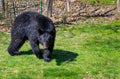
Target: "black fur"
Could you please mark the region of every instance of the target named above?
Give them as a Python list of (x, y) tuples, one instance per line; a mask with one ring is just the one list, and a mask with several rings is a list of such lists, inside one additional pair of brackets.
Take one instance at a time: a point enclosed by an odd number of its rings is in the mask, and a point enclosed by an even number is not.
[(43, 45), (44, 49), (44, 53), (43, 57), (45, 61), (49, 61), (51, 60), (51, 56), (53, 51), (55, 38), (56, 34), (56, 31), (53, 23), (52, 20), (47, 17), (44, 16), (38, 13), (34, 12), (25, 12), (23, 13), (16, 17), (16, 18), (14, 22), (13, 26), (11, 30), (11, 42), (8, 48), (8, 51), (11, 56), (22, 54), (19, 51), (19, 50), (26, 40), (29, 40), (33, 51), (38, 58), (41, 58), (42, 56), (42, 54), (39, 47), (39, 43), (41, 43)]

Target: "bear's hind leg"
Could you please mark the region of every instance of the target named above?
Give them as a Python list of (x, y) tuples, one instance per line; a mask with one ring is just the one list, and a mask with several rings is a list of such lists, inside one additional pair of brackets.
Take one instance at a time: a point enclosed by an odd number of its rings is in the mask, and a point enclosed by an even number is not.
[(14, 40), (12, 39), (10, 44), (8, 48), (8, 51), (11, 56), (18, 55), (22, 54), (19, 52), (19, 50), (24, 43), (26, 41), (22, 39), (16, 39)]

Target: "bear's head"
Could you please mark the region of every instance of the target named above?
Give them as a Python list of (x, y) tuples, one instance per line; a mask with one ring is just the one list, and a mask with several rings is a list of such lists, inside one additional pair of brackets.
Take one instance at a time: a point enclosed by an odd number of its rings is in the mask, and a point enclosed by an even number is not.
[(44, 49), (49, 49), (47, 48), (51, 45), (49, 44), (52, 44), (54, 40), (54, 36), (50, 33), (49, 32), (45, 32), (41, 34), (40, 34), (39, 38), (38, 38), (40, 43), (42, 44)]

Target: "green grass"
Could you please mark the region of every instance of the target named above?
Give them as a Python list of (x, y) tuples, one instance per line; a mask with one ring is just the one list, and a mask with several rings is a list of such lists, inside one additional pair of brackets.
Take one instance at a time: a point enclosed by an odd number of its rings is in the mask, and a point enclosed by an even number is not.
[(45, 63), (43, 59), (37, 59), (34, 54), (32, 54), (31, 48), (28, 41), (27, 41), (21, 49), (21, 50), (23, 54), (19, 56), (10, 56), (7, 52), (6, 50), (9, 44), (10, 40), (10, 35), (8, 34), (0, 33), (0, 79), (120, 79), (120, 21), (115, 21), (113, 22), (104, 24), (102, 23), (94, 24), (89, 22), (79, 23), (72, 25), (62, 25), (57, 28), (57, 34), (55, 46), (54, 51), (52, 58), (52, 61), (48, 63), (46, 61)]

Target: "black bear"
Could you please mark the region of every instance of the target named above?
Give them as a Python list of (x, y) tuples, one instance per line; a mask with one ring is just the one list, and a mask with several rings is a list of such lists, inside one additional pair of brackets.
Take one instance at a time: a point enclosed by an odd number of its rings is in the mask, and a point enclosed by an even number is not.
[(26, 12), (22, 13), (15, 18), (12, 29), (11, 30), (11, 40), (10, 44), (8, 48), (8, 51), (11, 56), (18, 55), (22, 54), (19, 51), (20, 47), (23, 45), (26, 40), (29, 40), (30, 42), (30, 44), (32, 48), (32, 50), (38, 58), (41, 58), (42, 56), (42, 54), (39, 47), (39, 44), (42, 44), (44, 49), (44, 53), (43, 57), (45, 61), (49, 61), (51, 60), (51, 56), (53, 51), (54, 45), (56, 34), (56, 32), (54, 24), (52, 20), (47, 17), (40, 14), (36, 12)]

